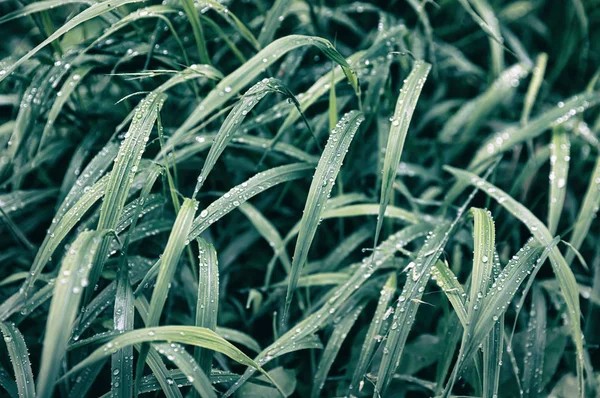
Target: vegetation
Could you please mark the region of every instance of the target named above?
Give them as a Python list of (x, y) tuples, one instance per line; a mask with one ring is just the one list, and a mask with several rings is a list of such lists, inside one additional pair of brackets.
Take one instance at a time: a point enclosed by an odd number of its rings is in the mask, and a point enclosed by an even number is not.
[(14, 397), (257, 397), (594, 397), (598, 389), (600, 277), (600, 224), (595, 220), (600, 204), (600, 87), (600, 2), (596, 0), (534, 1), (476, 0), (296, 1), (136, 0), (14, 0), (0, 2), (0, 260), (0, 328), (5, 342), (0, 359), (0, 395)]

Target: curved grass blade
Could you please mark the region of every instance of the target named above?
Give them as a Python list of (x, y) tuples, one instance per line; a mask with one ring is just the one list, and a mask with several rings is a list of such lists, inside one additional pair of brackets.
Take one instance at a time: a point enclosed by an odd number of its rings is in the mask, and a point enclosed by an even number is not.
[(193, 0), (183, 0), (181, 3), (190, 23), (196, 43), (197, 50), (199, 55), (200, 62), (203, 64), (210, 65), (211, 63), (209, 55), (207, 50), (206, 43), (203, 31), (201, 22)]
[(416, 61), (411, 72), (404, 83), (397, 101), (389, 133), (383, 165), (383, 171), (381, 185), (380, 203), (376, 229), (374, 236), (374, 247), (377, 245), (384, 219), (386, 208), (390, 201), (393, 190), (393, 183), (395, 179), (411, 119), (419, 97), (428, 75), (431, 65), (422, 61)]
[(542, 53), (538, 55), (532, 74), (532, 78), (527, 90), (525, 97), (521, 119), (521, 124), (524, 125), (528, 124), (529, 117), (544, 77), (548, 57), (546, 53)]
[[(202, 327), (215, 331), (217, 327), (217, 318), (219, 306), (219, 274), (217, 254), (213, 245), (201, 238), (197, 238), (199, 253), (198, 263), (199, 267), (198, 294), (195, 319), (195, 326)], [(212, 367), (212, 362), (213, 352), (208, 350), (195, 347), (194, 357), (201, 370), (206, 374), (210, 374)]]
[(314, 164), (300, 163), (296, 163), (277, 167), (268, 170), (257, 174), (249, 179), (245, 182), (233, 188), (211, 204), (205, 209), (201, 211), (200, 215), (195, 219), (190, 233), (187, 239), (192, 240), (197, 237), (213, 223), (223, 216), (254, 196), (272, 187), (281, 183), (304, 177), (309, 175), (310, 170), (314, 168)]
[(38, 151), (43, 148), (53, 129), (53, 126), (62, 109), (78, 85), (93, 68), (92, 66), (82, 66), (75, 69), (72, 73), (66, 80), (60, 89), (56, 94), (57, 98), (52, 104), (50, 111), (48, 112), (47, 121), (44, 127), (38, 148)]
[[(205, 373), (190, 354), (186, 351), (184, 347), (178, 344), (158, 343), (160, 344), (154, 344), (154, 348), (161, 354), (165, 356), (179, 368), (202, 398), (216, 398), (216, 395), (212, 388), (210, 380)], [(173, 380), (170, 378), (166, 380)]]
[[(186, 245), (189, 244), (187, 237), (191, 228), (195, 213), (198, 205), (195, 200), (186, 198), (183, 203), (175, 221), (165, 248), (161, 257), (160, 268), (158, 272), (156, 284), (152, 293), (148, 312), (148, 316), (145, 322), (147, 327), (157, 326), (159, 322), (169, 291), (169, 289), (182, 253)], [(138, 384), (142, 377), (146, 356), (149, 349), (149, 345), (143, 345), (141, 349), (136, 368), (136, 386), (135, 391), (139, 391), (139, 386)]]
[(569, 169), (570, 153), (570, 141), (567, 133), (562, 126), (558, 126), (553, 129), (552, 140), (550, 145), (551, 153), (550, 159), (551, 169), (549, 178), (550, 182), (549, 212), (548, 215), (548, 229), (551, 235), (555, 235), (559, 223), (563, 208), (566, 192), (566, 183)]
[[(372, 255), (364, 258), (362, 262), (358, 263), (352, 276), (342, 285), (336, 288), (327, 295), (323, 305), (309, 316), (295, 325), (293, 329), (288, 331), (260, 353), (256, 358), (257, 363), (264, 364), (276, 357), (297, 349), (300, 340), (308, 338), (331, 322), (343, 305), (360, 289), (373, 273), (393, 259), (395, 253), (411, 242), (424, 236), (431, 230), (431, 224), (422, 223), (409, 226), (395, 233), (379, 245)], [(232, 395), (243, 383), (249, 379), (254, 372), (248, 369), (240, 379), (238, 384), (233, 386), (224, 394), (224, 398)], [(315, 348), (314, 344), (308, 348)]]
[(290, 6), (292, 2), (291, 0), (276, 0), (267, 13), (258, 38), (258, 42), (261, 47), (265, 47), (268, 43), (272, 42), (275, 33), (284, 19), (286, 11)]
[(229, 341), (242, 345), (251, 350), (257, 353), (261, 351), (260, 344), (250, 336), (237, 330), (229, 328), (216, 326), (216, 331), (220, 336)]
[(377, 336), (382, 333), (391, 299), (397, 288), (397, 278), (395, 273), (392, 273), (383, 287), (379, 299), (373, 318), (370, 324), (358, 359), (355, 366), (350, 384), (348, 388), (349, 395), (352, 395), (356, 388), (360, 393), (363, 380), (367, 373), (371, 358), (374, 352), (377, 341)]
[(60, 268), (58, 279), (54, 287), (54, 292), (48, 316), (45, 333), (40, 370), (37, 380), (37, 397), (46, 398), (52, 396), (61, 361), (66, 352), (72, 328), (78, 309), (83, 289), (88, 285), (88, 275), (95, 255), (101, 242), (109, 231), (101, 230), (99, 231), (88, 231), (81, 233), (71, 247)]
[(57, 7), (66, 5), (71, 4), (82, 4), (82, 3), (90, 5), (93, 3), (86, 0), (42, 0), (34, 3), (28, 4), (21, 8), (15, 11), (8, 13), (1, 18), (0, 19), (0, 24), (2, 24), (18, 18), (20, 18), (36, 13), (56, 8)]
[(529, 320), (527, 330), (527, 351), (523, 357), (524, 363), (522, 389), (524, 398), (534, 398), (542, 395), (544, 385), (543, 382), (544, 359), (544, 355), (546, 347), (546, 319), (547, 313), (546, 302), (541, 288), (535, 285), (532, 291), (532, 299)]
[(303, 266), (306, 262), (309, 250), (323, 211), (336, 179), (347, 151), (358, 128), (363, 120), (362, 113), (353, 111), (342, 117), (331, 134), (317, 166), (305, 205), (295, 248), (286, 296), (283, 320), (285, 319), (291, 303), (293, 294)]
[(439, 139), (444, 142), (449, 143), (456, 139), (465, 140), (471, 139), (478, 129), (482, 122), (486, 121), (490, 113), (494, 111), (502, 102), (513, 96), (517, 89), (520, 80), (527, 76), (528, 70), (524, 65), (516, 64), (503, 72), (486, 91), (477, 97), (464, 103), (456, 113), (445, 123), (443, 128), (439, 135)]
[[(549, 255), (551, 263), (567, 307), (566, 312), (571, 336), (576, 348), (576, 359), (579, 388), (583, 398), (584, 391), (583, 372), (583, 358), (584, 354), (583, 343), (583, 337), (580, 325), (580, 310), (577, 284), (573, 273), (562, 254), (556, 247), (552, 247)], [(494, 199), (510, 213), (517, 218), (529, 229), (532, 234), (542, 245), (547, 246), (551, 244), (553, 239), (546, 226), (525, 207), (501, 190), (493, 185), (471, 173), (450, 167), (445, 165), (445, 169), (455, 176), (462, 183), (469, 184), (477, 187)]]
[(344, 73), (356, 91), (359, 92), (358, 80), (354, 72), (341, 54), (337, 52), (329, 41), (316, 37), (296, 35), (290, 35), (274, 41), (236, 70), (222, 80), (205, 98), (178, 129), (167, 143), (167, 147), (174, 146), (181, 141), (183, 135), (190, 130), (199, 122), (211, 113), (221, 107), (260, 74), (262, 70), (272, 65), (275, 61), (286, 53), (300, 47), (308, 45), (314, 45), (333, 61), (341, 65)]
[(216, 136), (204, 163), (203, 167), (197, 180), (197, 183), (192, 196), (196, 196), (220, 156), (228, 145), (248, 114), (268, 93), (275, 92), (290, 94), (288, 89), (278, 80), (272, 78), (270, 79), (264, 79), (250, 88), (235, 105), (222, 124)]
[(15, 376), (18, 396), (24, 398), (36, 398), (35, 385), (29, 357), (29, 353), (23, 336), (13, 323), (8, 323), (0, 322), (0, 329), (4, 337), (4, 341), (6, 344), (13, 368)]
[(110, 355), (120, 347), (134, 344), (159, 342), (163, 341), (187, 344), (209, 349), (223, 354), (235, 361), (241, 364), (260, 371), (276, 386), (268, 374), (254, 361), (248, 357), (241, 351), (214, 332), (204, 328), (191, 326), (177, 325), (175, 326), (163, 326), (152, 328), (137, 329), (129, 332), (124, 333), (112, 339), (94, 351), (86, 358), (72, 368), (63, 377), (67, 377), (82, 370), (86, 367)]
[(596, 104), (600, 101), (600, 93), (594, 92), (589, 93), (581, 93), (564, 102), (559, 102), (557, 106), (545, 112), (529, 122), (526, 126), (516, 127), (510, 127), (494, 135), (485, 141), (477, 152), (470, 164), (469, 170), (473, 170), (487, 160), (512, 148), (523, 141), (537, 137), (553, 125), (563, 123), (574, 116), (583, 112), (588, 108)]
[(313, 385), (310, 397), (313, 398), (317, 398), (320, 396), (326, 380), (327, 375), (329, 372), (333, 363), (339, 352), (340, 348), (353, 325), (364, 308), (365, 304), (359, 304), (357, 307), (350, 310), (345, 314), (340, 322), (335, 326), (326, 346), (313, 379)]
[(553, 240), (547, 248), (534, 245), (534, 240), (530, 239), (509, 262), (502, 272), (498, 276), (497, 281), (483, 301), (480, 317), (472, 335), (468, 339), (463, 341), (459, 354), (457, 363), (454, 369), (453, 375), (445, 390), (444, 397), (448, 396), (458, 376), (467, 362), (474, 354), (492, 330), (497, 321), (502, 317), (525, 278), (530, 274), (535, 274), (536, 270), (540, 267), (556, 244), (558, 240)]
[(41, 43), (27, 53), (18, 60), (4, 69), (0, 69), (0, 83), (17, 68), (33, 56), (43, 48), (60, 37), (67, 32), (84, 23), (98, 16), (100, 16), (124, 5), (129, 4), (142, 2), (145, 0), (106, 0), (91, 5), (90, 7), (78, 14), (60, 27)]
[[(164, 94), (151, 93), (141, 101), (135, 111), (129, 129), (122, 142), (107, 184), (97, 229), (112, 229), (116, 227), (125, 204), (143, 153), (151, 131), (166, 97)], [(99, 277), (110, 246), (110, 239), (105, 238), (98, 250), (96, 261), (90, 272), (90, 284), (92, 288), (86, 289), (84, 299), (85, 305), (89, 302), (94, 287)]]
[[(600, 206), (600, 155), (596, 161), (592, 174), (590, 178), (587, 190), (584, 198), (571, 236), (570, 243), (576, 250), (579, 250), (585, 239), (588, 234), (593, 218), (589, 215), (597, 213)], [(571, 248), (569, 248), (565, 257), (568, 264), (571, 264), (575, 256), (576, 252)]]

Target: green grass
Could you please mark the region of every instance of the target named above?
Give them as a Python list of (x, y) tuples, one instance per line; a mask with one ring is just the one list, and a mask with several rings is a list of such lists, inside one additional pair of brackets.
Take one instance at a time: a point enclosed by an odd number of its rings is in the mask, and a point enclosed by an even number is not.
[(595, 219), (600, 206), (600, 1), (402, 0), (363, 2), (335, 0), (146, 1), (142, 0), (11, 0), (0, 3), (0, 300), (0, 396), (17, 397), (330, 397), (596, 397), (599, 389), (600, 225)]

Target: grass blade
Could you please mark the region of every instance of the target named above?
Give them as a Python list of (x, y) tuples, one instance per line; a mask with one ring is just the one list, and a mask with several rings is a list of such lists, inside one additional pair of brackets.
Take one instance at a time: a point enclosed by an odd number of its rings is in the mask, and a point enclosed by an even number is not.
[(45, 334), (40, 371), (37, 380), (37, 397), (44, 398), (52, 396), (56, 379), (60, 368), (59, 364), (66, 352), (73, 322), (77, 314), (80, 300), (84, 289), (89, 285), (88, 277), (93, 259), (107, 231), (88, 231), (80, 234), (69, 250), (61, 265), (57, 283), (55, 284), (53, 297), (50, 307)]
[[(212, 388), (210, 380), (206, 374), (190, 354), (186, 351), (184, 347), (178, 344), (159, 343), (154, 345), (154, 348), (161, 354), (165, 356), (179, 368), (186, 377), (187, 381), (190, 382), (202, 398), (216, 398), (216, 395)], [(166, 380), (173, 380), (170, 378)]]
[(535, 66), (533, 69), (532, 78), (527, 90), (526, 96), (525, 97), (521, 119), (521, 124), (525, 126), (528, 122), (530, 114), (543, 81), (548, 57), (546, 53), (542, 53), (538, 55)]
[[(216, 250), (213, 245), (201, 238), (197, 238), (199, 250), (199, 271), (198, 294), (195, 319), (195, 326), (203, 327), (213, 331), (217, 329), (217, 317), (219, 305), (219, 270)], [(194, 356), (201, 370), (206, 374), (210, 374), (212, 367), (212, 362), (213, 352), (209, 350), (198, 348), (195, 348)]]
[(0, 329), (4, 337), (4, 341), (6, 344), (15, 375), (17, 389), (19, 397), (28, 398), (33, 398), (36, 396), (35, 387), (28, 350), (23, 336), (13, 323), (8, 323), (0, 322)]
[(382, 289), (377, 306), (365, 338), (360, 354), (359, 358), (356, 363), (348, 390), (350, 396), (356, 388), (360, 392), (364, 383), (363, 379), (366, 375), (371, 358), (374, 352), (377, 341), (377, 336), (382, 334), (388, 308), (393, 295), (397, 287), (397, 278), (395, 273), (392, 273)]
[(524, 356), (524, 363), (522, 388), (524, 398), (534, 398), (539, 396), (543, 391), (543, 368), (544, 356), (546, 345), (546, 318), (547, 314), (546, 309), (546, 302), (542, 290), (536, 284), (532, 291), (532, 301), (530, 311), (530, 316), (527, 329), (527, 351)]
[(313, 398), (317, 398), (320, 396), (326, 380), (327, 375), (344, 341), (350, 330), (355, 323), (358, 317), (364, 308), (364, 304), (362, 304), (344, 314), (343, 319), (335, 326), (326, 346), (314, 376), (313, 385), (310, 397)]
[[(580, 310), (577, 284), (573, 273), (559, 249), (553, 246), (549, 255), (554, 272), (567, 306), (566, 312), (571, 336), (576, 348), (576, 359), (579, 388), (582, 398), (584, 393), (583, 370), (583, 358), (584, 354), (583, 343), (583, 337), (580, 325)], [(550, 245), (553, 239), (546, 226), (525, 207), (501, 190), (493, 185), (471, 173), (446, 166), (447, 170), (463, 183), (469, 184), (477, 187), (494, 199), (510, 213), (521, 221), (541, 244), (545, 246)]]
[(283, 21), (287, 10), (290, 6), (292, 2), (291, 0), (276, 0), (265, 16), (265, 21), (261, 28), (261, 30), (258, 38), (258, 42), (262, 48), (264, 47), (273, 40), (273, 37)]
[(284, 320), (291, 304), (293, 294), (303, 266), (306, 262), (309, 250), (315, 235), (326, 201), (330, 194), (342, 164), (345, 155), (360, 124), (363, 120), (362, 113), (354, 111), (345, 115), (338, 123), (335, 130), (331, 131), (330, 137), (315, 171), (304, 209), (294, 253), (286, 296), (284, 314)]
[[(596, 213), (600, 207), (600, 155), (596, 161), (588, 186), (586, 193), (584, 198), (571, 236), (570, 243), (575, 249), (579, 250), (584, 240), (588, 234), (593, 218), (589, 216)], [(575, 251), (571, 248), (569, 248), (565, 257), (568, 264), (571, 264), (575, 256)]]
[(404, 144), (412, 116), (421, 92), (431, 68), (430, 64), (420, 61), (416, 61), (400, 92), (396, 105), (388, 138), (383, 166), (383, 174), (381, 184), (380, 204), (376, 229), (374, 237), (374, 247), (377, 245), (384, 219), (385, 212), (393, 191), (393, 185), (402, 153)]
[(551, 170), (549, 178), (550, 183), (549, 211), (548, 216), (548, 229), (551, 235), (555, 235), (563, 208), (566, 192), (566, 183), (569, 169), (570, 153), (570, 141), (567, 133), (562, 126), (558, 126), (553, 130), (552, 139), (552, 143), (550, 144), (551, 154), (550, 158)]

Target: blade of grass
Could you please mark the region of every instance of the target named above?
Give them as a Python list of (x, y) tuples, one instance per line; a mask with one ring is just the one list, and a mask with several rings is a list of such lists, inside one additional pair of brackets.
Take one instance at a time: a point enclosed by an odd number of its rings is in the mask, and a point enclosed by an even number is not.
[(301, 271), (307, 259), (309, 250), (315, 235), (326, 201), (330, 194), (340, 169), (346, 153), (355, 134), (363, 120), (362, 113), (354, 111), (345, 115), (338, 123), (335, 130), (331, 131), (330, 137), (322, 154), (313, 178), (304, 209), (294, 253), (286, 296), (284, 312), (282, 320), (286, 318)]
[(429, 64), (421, 61), (416, 61), (411, 72), (405, 81), (397, 101), (387, 142), (385, 157), (383, 164), (383, 173), (381, 185), (380, 203), (376, 229), (374, 236), (374, 247), (377, 245), (384, 219), (386, 208), (390, 201), (393, 190), (393, 182), (395, 179), (402, 152), (411, 119), (419, 97), (426, 80), (431, 67)]
[[(217, 318), (219, 306), (219, 273), (217, 255), (216, 251), (213, 245), (201, 238), (197, 238), (199, 253), (199, 270), (198, 295), (196, 307), (195, 322), (195, 326), (203, 327), (213, 331), (217, 329)], [(205, 374), (210, 374), (212, 367), (213, 352), (208, 350), (195, 347), (194, 357), (200, 368)]]
[(562, 126), (558, 126), (553, 129), (552, 137), (552, 141), (550, 145), (551, 154), (550, 159), (551, 169), (549, 178), (550, 182), (550, 190), (548, 220), (548, 230), (551, 235), (555, 235), (563, 209), (564, 202), (566, 194), (566, 183), (569, 169), (570, 155), (570, 142), (568, 134)]
[(88, 277), (93, 259), (100, 245), (108, 231), (101, 230), (99, 231), (87, 231), (80, 234), (69, 250), (61, 265), (57, 283), (55, 284), (53, 298), (51, 303), (47, 321), (40, 369), (37, 381), (37, 397), (44, 398), (51, 397), (53, 392), (60, 367), (60, 363), (67, 350), (67, 346), (70, 336), (72, 325), (77, 313), (83, 290), (89, 285)]
[[(566, 312), (571, 336), (576, 348), (576, 359), (579, 391), (582, 397), (584, 393), (583, 370), (583, 358), (584, 354), (583, 343), (583, 337), (580, 325), (580, 310), (577, 284), (573, 273), (562, 254), (556, 247), (552, 247), (549, 255), (554, 272), (567, 306)], [(489, 196), (493, 198), (510, 213), (522, 222), (542, 245), (550, 245), (553, 239), (546, 226), (525, 207), (498, 188), (473, 174), (465, 171), (446, 166), (445, 169), (452, 174), (463, 183), (469, 184), (478, 187)]]
[(4, 341), (7, 347), (15, 376), (18, 396), (24, 398), (33, 398), (36, 396), (34, 379), (29, 358), (29, 353), (23, 336), (13, 323), (8, 323), (0, 322), (0, 329), (4, 337)]

